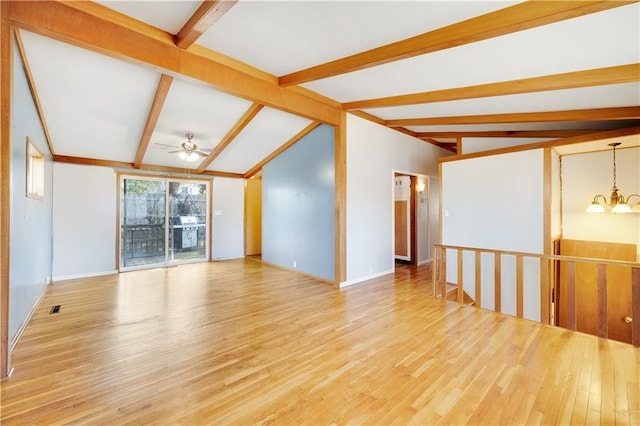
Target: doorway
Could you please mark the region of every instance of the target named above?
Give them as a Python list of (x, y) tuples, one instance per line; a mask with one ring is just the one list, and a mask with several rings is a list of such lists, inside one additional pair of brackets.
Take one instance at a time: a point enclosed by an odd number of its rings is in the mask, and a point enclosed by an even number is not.
[(395, 261), (407, 264), (416, 265), (418, 257), (417, 254), (417, 248), (418, 244), (417, 240), (416, 203), (416, 191), (417, 177), (413, 175), (409, 175), (395, 172), (394, 177), (394, 255)]
[(122, 175), (119, 181), (120, 196), (119, 201), (119, 269), (122, 271), (209, 260), (209, 239), (210, 181), (183, 180)]
[[(392, 176), (393, 182), (393, 197), (392, 216), (394, 230), (392, 239), (394, 264), (401, 264), (422, 265), (432, 261), (432, 247), (439, 242), (440, 228), (439, 203), (439, 182), (437, 177), (398, 171), (394, 171)], [(403, 200), (405, 204), (397, 202)], [(405, 252), (399, 251), (405, 248)], [(396, 247), (401, 249), (396, 251)]]

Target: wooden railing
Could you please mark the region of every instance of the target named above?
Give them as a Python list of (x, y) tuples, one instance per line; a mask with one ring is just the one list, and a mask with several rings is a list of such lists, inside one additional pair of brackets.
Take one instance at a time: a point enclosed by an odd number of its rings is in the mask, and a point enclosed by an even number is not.
[[(433, 297), (446, 297), (447, 284), (457, 284), (457, 303), (463, 304), (464, 287), (465, 270), (473, 271), (474, 279), (473, 286), (467, 286), (469, 290), (473, 289), (475, 306), (485, 309), (482, 297), (482, 269), (486, 267), (490, 257), (493, 257), (493, 269), (494, 311), (502, 313), (502, 295), (504, 290), (511, 286), (511, 292), (515, 286), (515, 317), (524, 318), (524, 264), (526, 259), (537, 259), (539, 267), (540, 323), (558, 325), (558, 315), (554, 315), (554, 290), (557, 295), (558, 271), (563, 267), (566, 280), (566, 320), (565, 328), (578, 331), (577, 323), (581, 313), (576, 302), (577, 287), (576, 270), (576, 263), (596, 264), (597, 270), (597, 298), (593, 301), (597, 306), (597, 336), (608, 338), (609, 328), (607, 270), (609, 266), (622, 267), (630, 274), (631, 316), (624, 318), (631, 328), (631, 343), (636, 346), (640, 346), (640, 263), (566, 256), (537, 254), (445, 245), (434, 245), (433, 258)], [(447, 252), (456, 253), (457, 273), (451, 273), (455, 278), (447, 281)], [(505, 258), (515, 258), (515, 272), (513, 277), (503, 277), (503, 262)], [(465, 265), (465, 253), (473, 253), (474, 266)], [(482, 256), (488, 254), (493, 256)]]

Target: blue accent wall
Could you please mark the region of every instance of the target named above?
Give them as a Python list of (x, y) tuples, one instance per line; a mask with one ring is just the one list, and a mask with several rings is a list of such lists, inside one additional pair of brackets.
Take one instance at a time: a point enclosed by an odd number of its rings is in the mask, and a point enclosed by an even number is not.
[(263, 167), (262, 246), (262, 259), (267, 262), (294, 269), (333, 281), (335, 256), (334, 207), (335, 203), (334, 154), (335, 133), (333, 126), (321, 125)]
[[(10, 276), (9, 299), (9, 338), (11, 343), (25, 322), (46, 288), (46, 279), (51, 276), (52, 266), (52, 159), (17, 49), (14, 46), (13, 58), (12, 128), (11, 132), (12, 148), (11, 171), (10, 238)], [(26, 136), (45, 156), (45, 184), (44, 199), (40, 200), (26, 197)]]

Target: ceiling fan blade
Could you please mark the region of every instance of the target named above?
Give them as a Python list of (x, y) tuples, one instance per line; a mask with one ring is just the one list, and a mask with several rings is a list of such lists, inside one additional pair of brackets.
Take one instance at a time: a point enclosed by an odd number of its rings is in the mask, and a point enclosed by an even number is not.
[(186, 152), (182, 149), (178, 149), (180, 150), (170, 151), (167, 153), (173, 153)]
[(199, 150), (195, 150), (197, 151), (193, 151), (193, 152), (202, 157), (207, 157), (210, 155), (207, 153), (203, 152)]
[(179, 146), (166, 144), (162, 143), (159, 143), (155, 142), (157, 143), (153, 143), (157, 145), (164, 146), (174, 148), (182, 148)]

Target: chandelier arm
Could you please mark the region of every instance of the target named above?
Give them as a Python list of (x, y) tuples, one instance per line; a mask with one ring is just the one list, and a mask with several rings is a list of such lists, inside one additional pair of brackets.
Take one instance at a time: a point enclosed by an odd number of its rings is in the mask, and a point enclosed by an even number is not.
[(610, 205), (607, 201), (606, 197), (604, 195), (598, 194), (593, 199), (592, 203), (594, 204), (598, 203), (598, 199), (600, 199), (601, 198), (606, 205), (610, 206)]
[(626, 201), (628, 205), (629, 204), (629, 200), (633, 197), (635, 197), (639, 198), (638, 204), (639, 202), (640, 204), (640, 194), (631, 194), (629, 195), (628, 195), (624, 201)]

